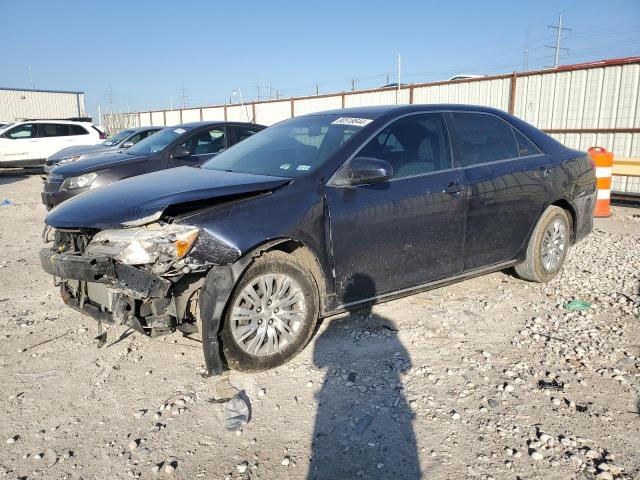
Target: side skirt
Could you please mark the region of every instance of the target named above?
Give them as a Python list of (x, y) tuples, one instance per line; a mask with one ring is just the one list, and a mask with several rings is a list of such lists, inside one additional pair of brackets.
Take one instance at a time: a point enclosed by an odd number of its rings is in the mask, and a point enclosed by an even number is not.
[(480, 268), (451, 277), (392, 292), (387, 293), (345, 304), (341, 304), (335, 309), (322, 316), (324, 318), (356, 309), (358, 309), (408, 296), (418, 293), (449, 285), (464, 280), (490, 273), (502, 270), (520, 263), (519, 259), (509, 261)]

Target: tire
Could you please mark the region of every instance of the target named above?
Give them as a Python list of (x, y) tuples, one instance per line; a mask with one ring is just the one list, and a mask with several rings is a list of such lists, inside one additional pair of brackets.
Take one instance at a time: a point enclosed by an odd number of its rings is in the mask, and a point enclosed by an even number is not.
[[(311, 272), (297, 261), (292, 256), (280, 251), (271, 251), (256, 259), (247, 269), (235, 287), (225, 313), (221, 334), (223, 353), (228, 366), (232, 369), (247, 372), (263, 371), (282, 365), (297, 355), (307, 344), (313, 333), (318, 319), (319, 307), (319, 295), (317, 285)], [(275, 327), (282, 328), (282, 322), (286, 323), (288, 332), (296, 333), (286, 339), (278, 334), (279, 350), (268, 352), (275, 347), (268, 339), (272, 339), (274, 332), (283, 333)], [(274, 299), (272, 305), (287, 304), (286, 298), (301, 299), (289, 308), (287, 305), (277, 312), (278, 307), (269, 306), (265, 303), (256, 302), (255, 298), (262, 300), (268, 298)], [(257, 290), (256, 281), (261, 287), (270, 281), (273, 276), (272, 296), (265, 295), (265, 289)], [(261, 323), (255, 332), (249, 335), (247, 339), (238, 341), (236, 337), (245, 335), (257, 322)], [(290, 280), (289, 286), (279, 298), (275, 293), (278, 287), (286, 284), (286, 279)], [(258, 332), (265, 332), (263, 347)], [(255, 305), (262, 305), (263, 309), (259, 315)], [(247, 291), (253, 292), (255, 296), (247, 295)], [(265, 284), (260, 283), (262, 278), (267, 280)], [(247, 303), (250, 296), (254, 303)], [(250, 314), (252, 320), (243, 317)], [(260, 351), (255, 353), (256, 344)]]
[[(532, 234), (527, 248), (525, 261), (515, 267), (515, 271), (520, 278), (535, 282), (547, 282), (551, 280), (558, 274), (562, 267), (570, 246), (571, 234), (571, 224), (569, 216), (565, 210), (556, 206), (550, 206), (544, 211), (537, 224)], [(549, 255), (543, 259), (543, 250), (545, 239), (545, 235), (550, 235), (548, 229), (554, 231), (554, 227), (561, 225), (564, 230), (564, 246), (560, 251), (558, 243), (555, 247), (555, 251), (552, 256), (554, 261), (549, 264)]]

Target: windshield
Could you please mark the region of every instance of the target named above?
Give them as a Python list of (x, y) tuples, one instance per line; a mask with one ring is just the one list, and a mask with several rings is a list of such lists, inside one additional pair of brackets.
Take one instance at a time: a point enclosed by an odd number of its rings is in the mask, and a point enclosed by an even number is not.
[(252, 174), (276, 176), (291, 178), (305, 175), (317, 169), (356, 133), (373, 120), (370, 118), (356, 118), (334, 114), (325, 114), (300, 117), (291, 119), (272, 126), (244, 140), (205, 163), (202, 168)]
[(135, 132), (135, 130), (123, 130), (109, 138), (109, 139), (103, 142), (103, 145), (107, 146), (111, 146), (116, 145)]
[(126, 154), (137, 155), (146, 155), (155, 153), (161, 151), (176, 139), (188, 131), (188, 128), (180, 127), (169, 127), (171, 128), (166, 128), (142, 140), (135, 145), (126, 150)]

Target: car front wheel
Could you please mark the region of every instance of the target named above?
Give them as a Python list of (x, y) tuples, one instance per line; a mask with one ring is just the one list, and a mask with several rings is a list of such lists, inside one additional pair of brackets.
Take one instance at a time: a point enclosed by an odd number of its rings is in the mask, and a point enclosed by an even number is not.
[(527, 249), (525, 261), (514, 268), (518, 276), (524, 279), (536, 282), (547, 282), (553, 279), (561, 269), (569, 249), (571, 236), (571, 226), (568, 214), (564, 209), (556, 206), (550, 206), (544, 212), (538, 222), (531, 236)]
[(318, 318), (319, 304), (318, 288), (311, 273), (291, 256), (283, 252), (274, 251), (257, 258), (248, 268), (235, 288), (226, 313), (221, 334), (223, 351), (229, 368), (242, 371), (259, 371), (276, 367), (290, 360), (304, 348), (313, 333)]

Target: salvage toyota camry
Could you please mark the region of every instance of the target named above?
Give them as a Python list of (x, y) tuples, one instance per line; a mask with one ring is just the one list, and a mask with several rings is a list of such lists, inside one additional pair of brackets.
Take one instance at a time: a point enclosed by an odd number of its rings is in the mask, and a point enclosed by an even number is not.
[(549, 136), (505, 112), (481, 107), (446, 105), (413, 105), (339, 110), (293, 118), (266, 129), (215, 157), (200, 168), (182, 167), (123, 180), (65, 202), (47, 215), (45, 237), (50, 244), (39, 254), (44, 270), (55, 277), (65, 304), (104, 323), (125, 324), (150, 337), (179, 330), (188, 333), (201, 332), (206, 363), (211, 375), (227, 367), (247, 371), (267, 369), (284, 363), (305, 347), (319, 318), (492, 271), (513, 266), (521, 278), (541, 282), (550, 281), (560, 270), (570, 246), (591, 231), (596, 183), (593, 166), (587, 154), (566, 148)]

